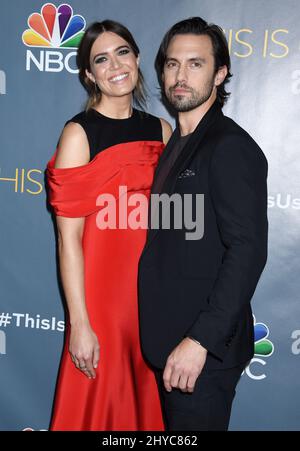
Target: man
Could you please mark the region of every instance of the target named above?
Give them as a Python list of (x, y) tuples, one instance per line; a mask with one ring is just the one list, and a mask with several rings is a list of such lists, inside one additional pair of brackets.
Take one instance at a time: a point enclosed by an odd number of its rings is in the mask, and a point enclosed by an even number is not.
[(252, 358), (254, 349), (253, 322), (250, 301), (266, 262), (267, 248), (267, 162), (259, 147), (247, 133), (232, 120), (224, 116), (221, 109), (228, 96), (225, 86), (230, 76), (230, 60), (227, 43), (221, 28), (215, 25), (209, 25), (198, 16), (179, 22), (171, 28), (162, 41), (156, 60), (156, 64), (168, 102), (178, 113), (178, 124), (160, 160), (154, 180), (153, 193), (204, 195), (204, 233), (201, 239), (186, 239), (186, 229), (174, 227), (149, 231), (147, 242), (142, 254), (139, 266), (139, 289), (141, 344), (146, 359), (155, 367), (167, 430), (227, 430), (236, 386), (246, 364)]

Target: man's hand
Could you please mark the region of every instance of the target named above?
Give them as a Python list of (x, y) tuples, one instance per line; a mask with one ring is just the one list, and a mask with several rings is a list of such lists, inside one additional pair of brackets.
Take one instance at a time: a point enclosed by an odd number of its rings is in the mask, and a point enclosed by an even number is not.
[(207, 350), (199, 344), (186, 336), (172, 352), (169, 356), (164, 370), (163, 377), (165, 388), (169, 392), (174, 388), (178, 388), (184, 392), (193, 392), (196, 381), (202, 370), (206, 360)]

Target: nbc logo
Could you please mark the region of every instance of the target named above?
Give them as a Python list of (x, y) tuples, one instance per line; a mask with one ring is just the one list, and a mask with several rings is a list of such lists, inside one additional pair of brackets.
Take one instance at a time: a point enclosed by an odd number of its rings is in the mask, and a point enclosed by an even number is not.
[[(39, 71), (52, 72), (61, 72), (64, 68), (71, 73), (78, 73), (77, 68), (69, 66), (71, 58), (76, 59), (77, 50), (65, 54), (61, 51), (47, 50), (50, 49), (77, 49), (83, 36), (86, 23), (85, 19), (80, 15), (73, 15), (73, 10), (71, 6), (67, 4), (62, 4), (57, 7), (51, 3), (47, 3), (42, 6), (40, 13), (35, 12), (30, 15), (28, 19), (28, 24), (29, 28), (22, 34), (22, 40), (25, 45), (32, 48), (32, 50), (27, 49), (26, 54), (26, 70), (30, 70), (33, 64)], [(33, 48), (42, 48), (41, 50), (33, 52)]]
[(274, 347), (273, 343), (269, 340), (267, 338), (269, 335), (269, 330), (267, 326), (263, 323), (256, 323), (256, 320), (254, 316), (254, 337), (255, 345), (254, 352), (255, 356), (262, 357), (268, 357), (272, 355), (274, 351)]
[(269, 335), (269, 329), (266, 324), (262, 323), (257, 323), (256, 319), (253, 314), (254, 322), (254, 357), (251, 361), (249, 365), (245, 370), (246, 374), (252, 379), (257, 380), (261, 380), (267, 377), (265, 374), (259, 374), (253, 369), (254, 365), (266, 365), (264, 358), (269, 357), (273, 354), (274, 350), (274, 346), (272, 342), (268, 339)]

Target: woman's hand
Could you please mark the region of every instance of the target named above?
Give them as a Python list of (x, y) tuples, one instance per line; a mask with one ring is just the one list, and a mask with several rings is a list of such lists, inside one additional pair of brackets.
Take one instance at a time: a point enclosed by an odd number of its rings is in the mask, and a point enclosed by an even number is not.
[(96, 377), (95, 367), (96, 369), (99, 361), (100, 352), (100, 348), (97, 336), (92, 329), (89, 324), (85, 323), (83, 324), (71, 325), (71, 330), (69, 346), (69, 351), (71, 355), (72, 360), (78, 369), (82, 371), (89, 379)]

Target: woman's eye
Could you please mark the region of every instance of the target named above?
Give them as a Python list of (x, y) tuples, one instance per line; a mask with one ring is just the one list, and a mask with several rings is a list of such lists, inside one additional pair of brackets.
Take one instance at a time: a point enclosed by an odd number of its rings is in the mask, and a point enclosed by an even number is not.
[(96, 64), (101, 63), (102, 63), (107, 60), (106, 59), (105, 57), (100, 57), (96, 59), (95, 62)]
[(119, 55), (124, 55), (129, 53), (131, 51), (128, 49), (123, 49), (119, 51)]

